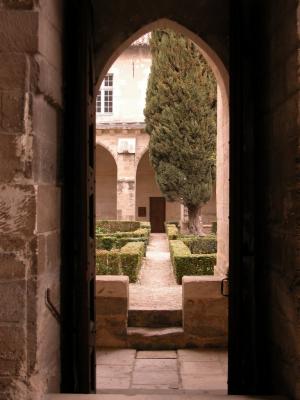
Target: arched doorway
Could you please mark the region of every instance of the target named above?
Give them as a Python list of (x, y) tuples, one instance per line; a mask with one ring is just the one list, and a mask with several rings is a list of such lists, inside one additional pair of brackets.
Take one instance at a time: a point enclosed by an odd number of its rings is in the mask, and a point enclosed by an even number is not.
[[(118, 28), (111, 32), (112, 36), (106, 41), (107, 32), (99, 33), (97, 24), (99, 23), (98, 17), (106, 14), (97, 9), (99, 5), (95, 1), (94, 6), (95, 30), (93, 36), (91, 32), (82, 38), (81, 50), (87, 54), (91, 51), (91, 41), (94, 40), (95, 74), (98, 78), (98, 82), (94, 87), (92, 83), (93, 62), (88, 63), (89, 56), (81, 58), (79, 69), (83, 68), (86, 75), (81, 73), (82, 80), (76, 84), (78, 88), (88, 89), (90, 94), (94, 91), (94, 105), (88, 95), (81, 98), (79, 122), (77, 127), (74, 120), (71, 125), (77, 129), (80, 140), (76, 149), (77, 154), (85, 154), (80, 161), (84, 164), (85, 171), (79, 179), (84, 200), (84, 207), (90, 223), (84, 225), (81, 236), (83, 240), (84, 250), (83, 255), (80, 259), (78, 269), (79, 275), (86, 279), (86, 261), (91, 260), (92, 256), (93, 246), (88, 245), (93, 235), (92, 209), (94, 204), (92, 190), (92, 183), (86, 179), (89, 172), (91, 178), (93, 173), (84, 163), (88, 162), (90, 167), (94, 167), (92, 152), (95, 123), (93, 116), (95, 105), (95, 93), (100, 86), (101, 81), (112, 63), (128, 44), (143, 34), (157, 27), (168, 27), (184, 34), (194, 41), (202, 50), (215, 73), (219, 85), (218, 96), (220, 109), (227, 114), (218, 120), (218, 126), (224, 134), (221, 147), (228, 148), (228, 75), (223, 63), (216, 53), (217, 49), (221, 49), (220, 53), (226, 61), (228, 49), (224, 41), (224, 30), (217, 31), (219, 27), (223, 27), (226, 20), (227, 12), (225, 14), (225, 19), (220, 26), (220, 19), (213, 22), (217, 28), (216, 36), (213, 40), (209, 31), (212, 26), (205, 24), (207, 31), (203, 31), (201, 36), (206, 38), (211, 47), (192, 31), (197, 32), (196, 26), (205, 20), (205, 13), (201, 14), (202, 4), (196, 12), (200, 16), (197, 24), (191, 21), (185, 25), (191, 26), (191, 30), (184, 28), (184, 20), (182, 25), (170, 20), (158, 19), (163, 15), (173, 15), (167, 12), (145, 20), (144, 18), (147, 13), (144, 9), (140, 17), (124, 31), (126, 35), (118, 34)], [(86, 280), (82, 286), (80, 294), (74, 303), (81, 304), (81, 299), (85, 300), (85, 305), (80, 310), (81, 319), (74, 313), (73, 319), (79, 331), (77, 338), (74, 343), (82, 344), (82, 348), (79, 352), (79, 357), (72, 360), (79, 370), (74, 372), (79, 379), (78, 387), (85, 391), (91, 390), (90, 382), (93, 381), (93, 370), (87, 367), (93, 365), (94, 354), (92, 348), (93, 326), (89, 327), (80, 325), (83, 321), (87, 321), (87, 312), (92, 321), (94, 314), (92, 300), (94, 291), (93, 274), (91, 269), (91, 280)], [(91, 15), (87, 13), (83, 16), (78, 16), (79, 20), (84, 20), (83, 25), (88, 22)], [(173, 18), (180, 20), (181, 11), (175, 7), (169, 5), (177, 15)], [(87, 143), (90, 153), (90, 157), (86, 157)], [(86, 184), (90, 185), (87, 197)], [(228, 221), (225, 216), (224, 220), (227, 224), (228, 233)], [(228, 201), (224, 201), (224, 205), (228, 207)], [(71, 103), (72, 96), (68, 95)], [(99, 36), (103, 35), (99, 43)], [(156, 22), (148, 24), (151, 20)], [(70, 42), (72, 36), (70, 30)], [(74, 114), (70, 110), (70, 116)], [(79, 238), (75, 238), (76, 244)], [(78, 350), (77, 346), (74, 356)], [(75, 71), (73, 76), (77, 76)], [(211, 8), (216, 11), (215, 7)], [(85, 339), (80, 342), (81, 338)], [(66, 352), (65, 360), (68, 353)], [(88, 233), (88, 237), (84, 236)], [(151, 13), (151, 6), (149, 12)]]
[(112, 220), (117, 219), (117, 166), (114, 158), (110, 152), (105, 148), (101, 145), (97, 144), (96, 149), (96, 220), (105, 219)]
[[(220, 199), (218, 211), (219, 220), (218, 234), (222, 239), (218, 241), (221, 245), (219, 250), (219, 254), (223, 251), (222, 257), (220, 257), (218, 274), (224, 274), (228, 269), (228, 240), (229, 188), (229, 120), (228, 97), (228, 74), (222, 62), (212, 50), (198, 37), (178, 24), (164, 19), (148, 25), (140, 30), (127, 41), (127, 45), (132, 41), (141, 35), (158, 27), (170, 28), (185, 35), (196, 42), (214, 71), (218, 86), (218, 125), (217, 164), (220, 170), (217, 171), (217, 197)], [(137, 166), (136, 179), (136, 213), (137, 219), (141, 218), (151, 219), (151, 204), (149, 200), (152, 197), (162, 197), (155, 183), (154, 175), (150, 166), (148, 152), (146, 152), (140, 160)], [(100, 74), (98, 84), (98, 88), (103, 76), (110, 72), (109, 68), (121, 52), (127, 46), (122, 44), (109, 60)], [(139, 215), (139, 207), (144, 209), (143, 215)], [(226, 163), (226, 168), (223, 167)], [(174, 220), (178, 219), (175, 216)]]
[(153, 232), (164, 232), (164, 221), (180, 221), (181, 217), (181, 204), (177, 202), (166, 202), (155, 180), (155, 174), (149, 159), (149, 151), (147, 150), (139, 161), (136, 173), (136, 219), (141, 220), (150, 221)]
[(144, 26), (133, 33), (116, 47), (113, 52), (109, 54), (106, 60), (102, 58), (100, 59), (96, 51), (96, 75), (98, 72), (97, 89), (100, 87), (101, 83), (111, 66), (120, 54), (135, 40), (154, 29), (160, 28), (169, 28), (184, 35), (196, 43), (214, 73), (217, 83), (217, 155), (216, 186), (216, 205), (217, 223), (218, 227), (217, 232), (218, 249), (217, 256), (217, 266), (216, 270), (219, 275), (224, 275), (228, 273), (229, 265), (229, 73), (223, 61), (214, 48), (208, 44), (211, 38), (207, 38), (207, 42), (195, 33), (184, 26), (170, 19), (165, 18), (161, 18)]

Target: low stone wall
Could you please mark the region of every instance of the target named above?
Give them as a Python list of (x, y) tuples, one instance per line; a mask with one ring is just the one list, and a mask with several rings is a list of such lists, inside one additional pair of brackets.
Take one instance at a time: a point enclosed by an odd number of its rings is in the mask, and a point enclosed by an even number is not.
[(127, 276), (119, 276), (97, 275), (96, 280), (96, 347), (118, 347), (120, 348), (127, 347), (127, 335), (128, 313), (129, 289), (129, 280)]
[(221, 295), (221, 284), (222, 278), (215, 276), (185, 276), (182, 280), (183, 312), (183, 327), (186, 338), (186, 345), (211, 346), (226, 347), (228, 340), (228, 298)]
[[(221, 284), (222, 278), (215, 276), (185, 276), (182, 280), (183, 306), (183, 329), (180, 334), (180, 344), (177, 348), (192, 347), (226, 347), (228, 339), (228, 299), (221, 294)], [(106, 347), (125, 348), (131, 346), (128, 334), (129, 281), (128, 276), (119, 276), (97, 275), (96, 286), (96, 347)], [(157, 340), (147, 333), (145, 341), (149, 348), (149, 340)], [(170, 335), (169, 342), (175, 340)]]

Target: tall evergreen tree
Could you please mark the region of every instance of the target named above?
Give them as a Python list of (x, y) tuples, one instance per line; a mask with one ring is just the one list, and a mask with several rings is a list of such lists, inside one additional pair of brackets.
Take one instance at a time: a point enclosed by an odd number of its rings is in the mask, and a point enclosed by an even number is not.
[(147, 87), (145, 113), (146, 132), (150, 134), (149, 152), (150, 160), (155, 172), (157, 182), (164, 196), (170, 201), (180, 201), (188, 208), (189, 224), (189, 232), (203, 235), (202, 226), (200, 222), (201, 208), (211, 197), (215, 178), (216, 162), (216, 81), (210, 68), (194, 43), (182, 35), (168, 29), (152, 31), (150, 45), (152, 56), (152, 64)]

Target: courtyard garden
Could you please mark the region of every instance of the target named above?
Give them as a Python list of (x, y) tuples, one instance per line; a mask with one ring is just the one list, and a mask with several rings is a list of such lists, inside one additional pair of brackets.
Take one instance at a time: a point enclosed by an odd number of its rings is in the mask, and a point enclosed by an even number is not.
[[(104, 221), (97, 221), (96, 230), (96, 270), (98, 275), (128, 275), (130, 283), (136, 283), (138, 279), (144, 257), (145, 257), (150, 235), (150, 223), (137, 221)], [(212, 224), (212, 232), (205, 236), (201, 236), (181, 233), (178, 224), (172, 223), (166, 223), (165, 225), (174, 277), (175, 277), (177, 284), (181, 284), (183, 276), (198, 275), (213, 275), (216, 262), (217, 245), (216, 232), (216, 225)]]
[(111, 221), (104, 220), (96, 222), (96, 272), (100, 275), (127, 275), (131, 284), (137, 281), (138, 276), (149, 239), (150, 231), (150, 224), (146, 222), (132, 221)]

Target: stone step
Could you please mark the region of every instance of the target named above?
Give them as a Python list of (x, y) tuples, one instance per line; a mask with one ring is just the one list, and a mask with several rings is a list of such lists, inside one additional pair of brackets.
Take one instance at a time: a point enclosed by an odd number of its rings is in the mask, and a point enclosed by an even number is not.
[(174, 327), (182, 327), (182, 310), (180, 309), (175, 310), (167, 309), (158, 309), (154, 310), (140, 309), (129, 309), (128, 318), (128, 325), (131, 327), (144, 327), (151, 328)]
[(190, 392), (188, 391), (173, 391), (173, 393), (163, 393), (158, 390), (153, 390), (149, 393), (137, 393), (133, 390), (121, 390), (117, 393), (85, 394), (50, 394), (46, 395), (45, 400), (128, 400), (167, 400), (205, 400), (230, 400), (228, 399), (237, 400), (284, 400), (288, 400), (284, 397), (276, 396), (251, 396), (235, 395), (211, 394), (205, 394), (195, 391)]
[(183, 348), (185, 344), (184, 330), (180, 327), (157, 328), (129, 327), (127, 331), (127, 335), (128, 343), (129, 347), (139, 350), (171, 350)]

